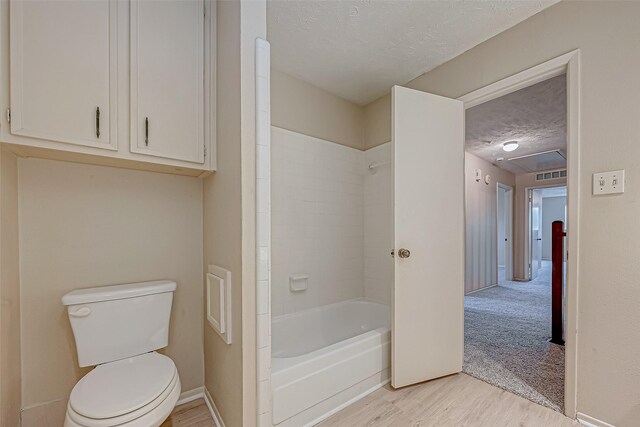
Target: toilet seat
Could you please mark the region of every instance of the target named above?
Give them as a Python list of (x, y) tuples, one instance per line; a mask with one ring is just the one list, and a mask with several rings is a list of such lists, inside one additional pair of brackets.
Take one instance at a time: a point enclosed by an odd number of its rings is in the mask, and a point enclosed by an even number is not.
[(154, 352), (98, 366), (76, 384), (69, 400), (65, 422), (65, 427), (108, 427), (112, 426), (143, 427), (159, 426), (171, 413), (180, 395), (181, 387), (178, 373), (172, 360), (165, 356)]

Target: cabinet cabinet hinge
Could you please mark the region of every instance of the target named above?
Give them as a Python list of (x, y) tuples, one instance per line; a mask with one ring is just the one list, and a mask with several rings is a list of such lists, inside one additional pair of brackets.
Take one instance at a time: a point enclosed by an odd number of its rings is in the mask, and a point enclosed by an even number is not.
[(6, 114), (6, 118), (8, 123), (11, 123), (11, 112), (10, 108), (7, 108)]
[(203, 147), (204, 155), (205, 159), (207, 156), (207, 150), (206, 143)]

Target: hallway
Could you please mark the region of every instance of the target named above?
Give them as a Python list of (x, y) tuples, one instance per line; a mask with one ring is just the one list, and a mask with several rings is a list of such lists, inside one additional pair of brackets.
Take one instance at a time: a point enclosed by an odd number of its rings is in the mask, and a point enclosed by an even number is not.
[(551, 262), (543, 261), (537, 278), (529, 282), (516, 282), (500, 279), (500, 285), (465, 296), (465, 337), (464, 372), (486, 382), (558, 411), (563, 411), (564, 387), (564, 347), (547, 342), (551, 332)]

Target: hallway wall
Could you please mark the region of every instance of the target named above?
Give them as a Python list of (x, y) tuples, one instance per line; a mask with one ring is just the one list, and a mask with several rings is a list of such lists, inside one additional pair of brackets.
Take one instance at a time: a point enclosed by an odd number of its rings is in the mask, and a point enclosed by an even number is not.
[[(497, 182), (515, 187), (515, 175), (507, 171), (498, 168), (486, 161), (469, 153), (465, 153), (465, 293), (497, 284)], [(483, 179), (485, 175), (490, 174), (492, 178), (491, 184), (487, 185), (483, 180), (475, 182), (475, 169), (481, 169)]]

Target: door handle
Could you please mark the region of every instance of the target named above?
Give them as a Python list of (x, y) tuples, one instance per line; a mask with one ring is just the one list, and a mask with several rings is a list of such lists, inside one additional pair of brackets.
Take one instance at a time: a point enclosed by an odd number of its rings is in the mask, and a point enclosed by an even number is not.
[(149, 121), (148, 117), (145, 117), (145, 146), (148, 146), (149, 140)]
[(411, 254), (409, 250), (404, 248), (402, 248), (398, 250), (398, 256), (403, 259), (409, 258)]
[(100, 136), (100, 109), (98, 106), (96, 109), (96, 138), (99, 138)]

